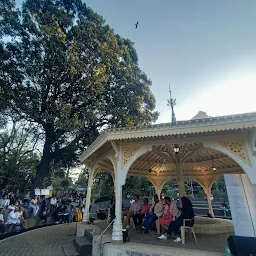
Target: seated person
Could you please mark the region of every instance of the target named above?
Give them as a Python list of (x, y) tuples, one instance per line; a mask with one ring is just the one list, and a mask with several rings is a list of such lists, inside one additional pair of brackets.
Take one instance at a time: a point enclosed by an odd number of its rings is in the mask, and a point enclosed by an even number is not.
[(29, 205), (29, 209), (30, 207), (33, 211), (34, 218), (36, 216), (39, 210), (38, 202), (37, 197), (34, 197), (31, 201)]
[(19, 216), (17, 212), (18, 212), (18, 208), (12, 207), (13, 208), (9, 210), (11, 210), (8, 215), (7, 218), (6, 224), (14, 224), (15, 226), (15, 230), (17, 231), (19, 229), (20, 225), (20, 221)]
[[(68, 201), (65, 201), (61, 206), (56, 209), (55, 219), (56, 219), (55, 223), (58, 224), (58, 223), (62, 223), (69, 222), (69, 215), (71, 214), (72, 208), (71, 204), (68, 203)], [(78, 205), (77, 209), (79, 207)]]
[(171, 198), (167, 196), (166, 198), (165, 196), (164, 212), (162, 216), (159, 220), (159, 224), (165, 229), (167, 229), (171, 222), (175, 220), (179, 215), (179, 211), (176, 205), (176, 203), (175, 201), (170, 199)]
[[(186, 197), (182, 197), (181, 200), (181, 204), (183, 205), (178, 208), (181, 210), (181, 214), (178, 218), (177, 220), (171, 222), (168, 228), (167, 232), (170, 236), (173, 232), (176, 236), (176, 240), (175, 238), (174, 242), (180, 242), (182, 241), (180, 237), (180, 227), (183, 226), (183, 220), (186, 219), (192, 219), (192, 221), (186, 221), (186, 226), (188, 226), (192, 227), (194, 224), (194, 218), (195, 214), (194, 213), (192, 204), (190, 200)], [(158, 236), (159, 239), (166, 240), (168, 236), (162, 235), (159, 238)]]
[(44, 221), (44, 224), (46, 224), (47, 220), (47, 209), (48, 211), (47, 206), (46, 200), (43, 200), (39, 210), (39, 215), (40, 219)]
[(26, 222), (24, 216), (23, 208), (20, 204), (17, 208), (18, 208), (17, 214), (20, 221), (20, 224), (21, 228), (27, 229), (26, 228)]
[(4, 216), (3, 217), (4, 209), (2, 208), (0, 208), (0, 229), (1, 233), (3, 233), (4, 235), (5, 231)]
[(143, 204), (138, 212), (139, 213), (134, 214), (133, 217), (133, 221), (136, 229), (140, 224), (141, 226), (143, 222), (143, 218), (144, 218), (147, 213), (148, 215), (151, 206), (148, 202), (148, 198), (144, 198), (143, 202), (145, 203)]
[(126, 211), (122, 213), (122, 223), (125, 215), (126, 217), (127, 215), (126, 222), (126, 228), (128, 229), (130, 226), (130, 219), (134, 214), (138, 213), (141, 207), (139, 200), (139, 196), (137, 195), (135, 195), (133, 199), (134, 199), (134, 202), (132, 203), (130, 208)]
[(5, 195), (4, 195), (2, 203), (2, 207), (5, 208), (7, 208), (8, 207), (10, 203), (10, 199), (9, 199), (7, 194)]
[(5, 201), (2, 197), (1, 195), (0, 198), (0, 209), (4, 208), (5, 206)]
[(73, 218), (73, 206), (71, 204), (71, 200), (68, 200), (66, 204), (64, 215), (64, 216), (63, 218), (65, 223), (67, 223), (71, 222), (71, 218)]
[(56, 211), (57, 205), (57, 201), (56, 196), (53, 196), (50, 200), (50, 212), (51, 214), (54, 213), (55, 209)]
[(161, 202), (159, 200), (158, 195), (154, 195), (154, 202), (151, 207), (149, 211), (149, 214), (145, 217), (144, 222), (142, 229), (142, 233), (149, 233), (151, 226), (155, 221), (163, 215), (163, 206)]

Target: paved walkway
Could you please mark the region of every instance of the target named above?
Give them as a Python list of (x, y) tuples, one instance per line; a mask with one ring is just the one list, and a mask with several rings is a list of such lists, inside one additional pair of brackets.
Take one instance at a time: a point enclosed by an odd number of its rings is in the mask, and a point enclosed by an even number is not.
[(66, 224), (56, 225), (48, 227), (42, 228), (24, 233), (20, 235), (14, 236), (5, 240), (0, 241), (0, 256), (63, 256), (64, 254), (62, 248), (63, 245), (73, 244), (73, 239), (75, 235), (76, 223)]

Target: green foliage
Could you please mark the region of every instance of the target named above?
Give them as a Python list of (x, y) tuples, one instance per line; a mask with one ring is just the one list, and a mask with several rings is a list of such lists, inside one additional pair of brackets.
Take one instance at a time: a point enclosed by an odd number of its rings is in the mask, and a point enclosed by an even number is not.
[(54, 191), (54, 193), (58, 193), (63, 194), (70, 192), (73, 190), (73, 183), (67, 172), (67, 169), (61, 168), (56, 168), (58, 169), (53, 169), (51, 176), (51, 181), (50, 183), (52, 184)]
[(76, 187), (80, 189), (84, 189), (86, 192), (88, 183), (89, 175), (88, 173), (87, 170), (83, 170), (79, 175), (77, 181), (75, 183)]
[(213, 194), (215, 198), (220, 198), (222, 200), (228, 201), (228, 197), (226, 187), (224, 176), (222, 176), (216, 180), (213, 184), (212, 189), (212, 194)]
[(130, 126), (146, 124), (156, 120), (158, 113), (154, 112), (155, 104), (155, 99), (150, 90), (151, 81), (147, 77), (138, 67), (138, 57), (132, 42), (115, 34), (111, 28), (105, 24), (103, 18), (94, 12), (79, 0), (28, 0), (24, 2), (21, 13), (15, 10), (13, 1), (3, 0), (0, 5), (0, 40), (8, 35), (10, 40), (1, 41), (0, 50), (0, 98), (6, 103), (6, 107), (14, 114), (33, 123), (38, 125), (38, 130), (42, 130), (45, 136), (42, 159), (37, 169), (36, 180), (34, 186), (38, 186), (49, 173), (51, 162), (60, 162), (64, 165), (68, 165), (77, 159), (77, 154), (92, 142), (103, 128), (122, 126)]
[(131, 193), (131, 196), (135, 195), (144, 196), (151, 196), (154, 194), (154, 190), (153, 186), (150, 181), (148, 181), (145, 177), (131, 176), (127, 178), (126, 181), (125, 185), (123, 187), (123, 195), (125, 196), (128, 192)]
[(94, 200), (98, 198), (104, 196), (108, 196), (106, 197), (110, 198), (113, 196), (114, 190), (114, 185), (112, 177), (109, 173), (103, 171), (99, 173), (98, 173), (95, 178), (93, 183), (92, 194), (92, 199)]
[[(108, 173), (103, 171), (99, 173), (98, 173), (95, 178), (93, 182), (92, 191), (92, 200), (95, 200), (100, 197), (105, 197), (110, 198), (113, 196), (114, 186), (112, 176)], [(87, 188), (88, 183), (89, 175), (86, 169), (80, 173), (76, 182), (75, 181), (75, 185), (79, 190), (84, 189), (84, 190), (86, 194)]]
[(39, 162), (40, 157), (36, 152), (36, 147), (38, 143), (38, 137), (35, 137), (33, 133), (33, 127), (29, 127), (23, 124), (12, 123), (12, 127), (7, 128), (0, 133), (0, 183), (3, 188), (8, 188), (13, 191), (17, 191), (19, 189), (21, 193), (30, 188), (31, 184), (31, 180), (35, 175), (36, 170), (36, 166)]

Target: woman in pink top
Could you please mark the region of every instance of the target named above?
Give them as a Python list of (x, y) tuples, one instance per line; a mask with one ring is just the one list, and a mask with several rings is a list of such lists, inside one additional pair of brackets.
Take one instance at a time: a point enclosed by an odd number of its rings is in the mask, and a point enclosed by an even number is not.
[(171, 213), (171, 201), (170, 197), (165, 197), (164, 213), (163, 213), (162, 217), (160, 217), (159, 221), (160, 225), (165, 226), (167, 226), (167, 228), (173, 219), (173, 217)]
[(143, 219), (148, 212), (149, 214), (149, 210), (151, 206), (148, 202), (148, 198), (145, 198), (143, 201), (144, 203), (141, 207), (139, 211), (137, 211), (139, 212), (133, 215), (133, 220), (135, 227), (136, 228), (141, 225), (142, 225)]
[(167, 229), (171, 222), (175, 220), (179, 215), (179, 211), (177, 207), (175, 202), (174, 201), (169, 198), (171, 197), (165, 197), (165, 201), (164, 212), (163, 216), (159, 219), (159, 224), (165, 229)]

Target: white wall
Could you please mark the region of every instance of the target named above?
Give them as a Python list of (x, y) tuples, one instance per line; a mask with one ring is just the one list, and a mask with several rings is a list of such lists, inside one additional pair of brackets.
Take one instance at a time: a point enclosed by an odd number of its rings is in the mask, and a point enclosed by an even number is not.
[(242, 236), (252, 237), (256, 237), (256, 185), (253, 185), (249, 180), (246, 174), (224, 174), (226, 185), (229, 201), (233, 222), (235, 231), (235, 235)]

